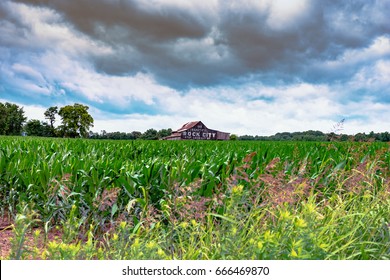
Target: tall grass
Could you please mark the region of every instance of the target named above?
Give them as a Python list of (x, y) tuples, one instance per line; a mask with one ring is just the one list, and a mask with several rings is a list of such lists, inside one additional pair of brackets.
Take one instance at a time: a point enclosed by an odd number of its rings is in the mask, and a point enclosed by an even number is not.
[[(60, 139), (0, 138), (0, 204), (2, 213), (15, 216), (15, 237), (10, 258), (79, 259), (390, 259), (390, 183), (389, 179), (390, 153), (388, 143), (344, 143), (202, 142), (96, 141)], [(53, 227), (62, 228), (62, 239), (47, 241), (43, 249), (27, 252), (23, 233), (33, 225), (44, 228), (46, 234)]]

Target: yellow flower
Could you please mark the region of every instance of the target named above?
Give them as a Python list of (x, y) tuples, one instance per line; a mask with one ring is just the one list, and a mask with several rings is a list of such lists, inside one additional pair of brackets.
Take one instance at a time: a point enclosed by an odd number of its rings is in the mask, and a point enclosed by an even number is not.
[(299, 228), (303, 228), (307, 226), (307, 224), (305, 220), (300, 218), (296, 218), (295, 222), (295, 226)]
[(34, 233), (34, 235), (36, 238), (39, 237), (39, 236), (41, 232), (40, 230), (35, 230)]
[(297, 253), (293, 248), (290, 255), (292, 256), (290, 257), (298, 257), (298, 254)]
[(165, 257), (166, 255), (164, 251), (160, 248), (159, 248), (157, 252), (157, 254), (161, 257)]
[(50, 241), (48, 244), (48, 248), (50, 249), (57, 250), (57, 249), (59, 245), (56, 241)]
[(318, 246), (322, 249), (324, 250), (330, 245), (323, 243), (322, 243)]
[(182, 222), (181, 224), (180, 222), (180, 227), (182, 227), (184, 229), (188, 227), (188, 223), (186, 222)]
[(158, 244), (154, 241), (151, 241), (147, 243), (146, 246), (148, 249), (152, 249), (156, 247), (157, 245)]
[(305, 203), (305, 207), (304, 205), (306, 211), (308, 212), (306, 213), (311, 213), (316, 212), (316, 205), (313, 203), (307, 203), (306, 205)]
[(140, 246), (139, 241), (140, 241), (139, 238), (137, 238), (134, 240), (133, 247), (138, 248)]
[(232, 193), (235, 194), (241, 194), (243, 190), (243, 185), (237, 185), (232, 188)]
[(118, 234), (114, 233), (112, 240), (114, 241), (118, 240), (119, 236), (118, 238)]
[(272, 231), (268, 230), (264, 233), (264, 237), (265, 241), (270, 241), (272, 240), (274, 236), (271, 232)]
[(41, 255), (41, 257), (44, 261), (47, 257), (48, 255), (48, 252), (45, 250), (44, 250)]
[(257, 247), (260, 251), (264, 246), (264, 245), (262, 241), (258, 241), (257, 243)]
[(234, 227), (231, 229), (232, 235), (236, 235), (237, 231), (237, 229), (238, 228)]
[(198, 225), (197, 221), (194, 219), (192, 219), (191, 222), (192, 226), (194, 226), (194, 227)]
[(281, 211), (280, 214), (280, 218), (283, 220), (289, 220), (291, 218), (291, 214), (290, 212), (286, 210), (287, 211)]
[(125, 222), (127, 221), (122, 221), (120, 224), (120, 228), (123, 229), (125, 228), (127, 223)]

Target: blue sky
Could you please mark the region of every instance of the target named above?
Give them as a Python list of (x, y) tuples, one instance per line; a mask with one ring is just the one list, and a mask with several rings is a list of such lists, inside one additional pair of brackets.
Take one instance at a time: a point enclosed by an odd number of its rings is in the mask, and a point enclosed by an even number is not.
[(242, 135), (270, 135), (277, 132), (313, 130), (330, 131), (335, 123), (345, 118), (344, 133), (389, 131), (390, 103), (390, 0), (377, 1), (359, 0), (354, 1), (284, 0), (197, 1), (159, 0), (3, 0), (0, 4), (0, 102), (12, 102), (23, 106), (28, 118), (44, 120), (43, 113), (49, 106), (62, 106), (76, 102), (88, 105), (95, 120), (93, 131), (144, 131), (150, 128), (178, 128), (187, 121), (202, 120), (208, 127)]

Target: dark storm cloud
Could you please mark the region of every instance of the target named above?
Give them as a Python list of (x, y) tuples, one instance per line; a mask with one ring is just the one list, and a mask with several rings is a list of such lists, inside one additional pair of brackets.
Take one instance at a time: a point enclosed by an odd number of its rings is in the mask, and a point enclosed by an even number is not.
[[(145, 8), (140, 1), (130, 0), (126, 1), (90, 0), (69, 1), (65, 0), (14, 0), (31, 5), (48, 7), (63, 15), (64, 20), (91, 38), (111, 46), (113, 54), (92, 57), (97, 70), (110, 74), (120, 75), (142, 71), (150, 73), (159, 81), (177, 88), (181, 88), (191, 85), (209, 85), (225, 82), (232, 79), (252, 76), (258, 78), (274, 76), (276, 80), (292, 81), (325, 82), (348, 79), (359, 70), (359, 65), (341, 65), (330, 70), (320, 67), (325, 62), (339, 59), (346, 51), (363, 49), (369, 47), (377, 37), (389, 36), (390, 26), (388, 15), (390, 11), (390, 1), (308, 1), (301, 13), (290, 20), (283, 19), (283, 14), (272, 18), (272, 0), (262, 8), (256, 8), (256, 1), (243, 1), (248, 5), (240, 5), (240, 1), (220, 1), (214, 6), (198, 10), (187, 9), (179, 6), (158, 4)], [(232, 7), (231, 3), (239, 4)]]

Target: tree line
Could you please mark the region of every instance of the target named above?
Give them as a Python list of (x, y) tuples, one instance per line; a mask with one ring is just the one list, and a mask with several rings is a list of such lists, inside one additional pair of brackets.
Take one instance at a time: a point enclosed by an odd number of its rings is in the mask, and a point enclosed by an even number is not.
[[(72, 138), (79, 137), (85, 138), (89, 137), (89, 130), (93, 125), (94, 120), (88, 112), (89, 107), (81, 104), (76, 103), (73, 105), (69, 105), (59, 108), (55, 106), (49, 108), (44, 112), (44, 116), (47, 122), (32, 119), (27, 121), (23, 108), (17, 105), (6, 102), (7, 103), (0, 103), (0, 135), (26, 135), (33, 136), (56, 137), (68, 137)], [(57, 127), (54, 125), (58, 116), (61, 118), (61, 124)]]
[(361, 142), (390, 142), (390, 132), (385, 132), (379, 133), (371, 132), (367, 134), (365, 133), (358, 133), (354, 135), (338, 134), (333, 132), (329, 133), (325, 133), (318, 131), (308, 130), (310, 131), (298, 132), (284, 132), (269, 136), (257, 136), (245, 135), (237, 137), (238, 140), (246, 140), (275, 141), (317, 141), (321, 142), (330, 141), (338, 141), (342, 142), (346, 141)]
[[(92, 116), (88, 113), (89, 107), (81, 104), (68, 105), (60, 108), (57, 106), (50, 107), (44, 112), (44, 116), (47, 121), (42, 121), (35, 119), (27, 120), (25, 113), (22, 107), (7, 102), (6, 104), (0, 103), (0, 135), (23, 135), (30, 136), (53, 137), (85, 138), (100, 139), (129, 140), (143, 139), (148, 140), (157, 140), (172, 134), (172, 129), (162, 129), (158, 131), (152, 128), (147, 130), (143, 133), (136, 131), (130, 133), (122, 132), (107, 132), (103, 130), (100, 134), (89, 130), (93, 126), (94, 120)], [(62, 124), (54, 126), (59, 116)]]
[(100, 139), (123, 140), (135, 140), (139, 139), (146, 140), (158, 140), (170, 135), (172, 133), (172, 129), (170, 128), (166, 129), (162, 129), (158, 131), (153, 128), (151, 128), (142, 133), (138, 131), (134, 131), (130, 133), (122, 132), (116, 131), (118, 132), (107, 132), (104, 130), (100, 132), (102, 133), (92, 132), (90, 134), (90, 138), (93, 139)]
[[(44, 112), (44, 116), (47, 121), (40, 121), (35, 119), (27, 120), (23, 108), (15, 104), (6, 102), (4, 104), (0, 102), (0, 135), (20, 135), (50, 137), (86, 138), (97, 139), (132, 140), (140, 139), (149, 140), (156, 140), (170, 135), (173, 132), (171, 128), (158, 130), (151, 128), (144, 132), (134, 131), (129, 133), (125, 132), (107, 132), (104, 130), (99, 133), (90, 131), (95, 119), (88, 113), (89, 107), (81, 104), (76, 103), (72, 105), (67, 105), (60, 108), (57, 106), (50, 107)], [(339, 127), (345, 121), (343, 120), (335, 126), (334, 132), (326, 133), (311, 130), (302, 132), (287, 132), (277, 133), (271, 136), (257, 136), (247, 135), (239, 136), (232, 134), (230, 140), (237, 140), (286, 141), (344, 141), (367, 142), (381, 141), (382, 142), (390, 142), (390, 132), (377, 133), (373, 132), (367, 133), (359, 133), (351, 135), (337, 133), (341, 130)], [(55, 126), (58, 117), (60, 117), (61, 125)]]

